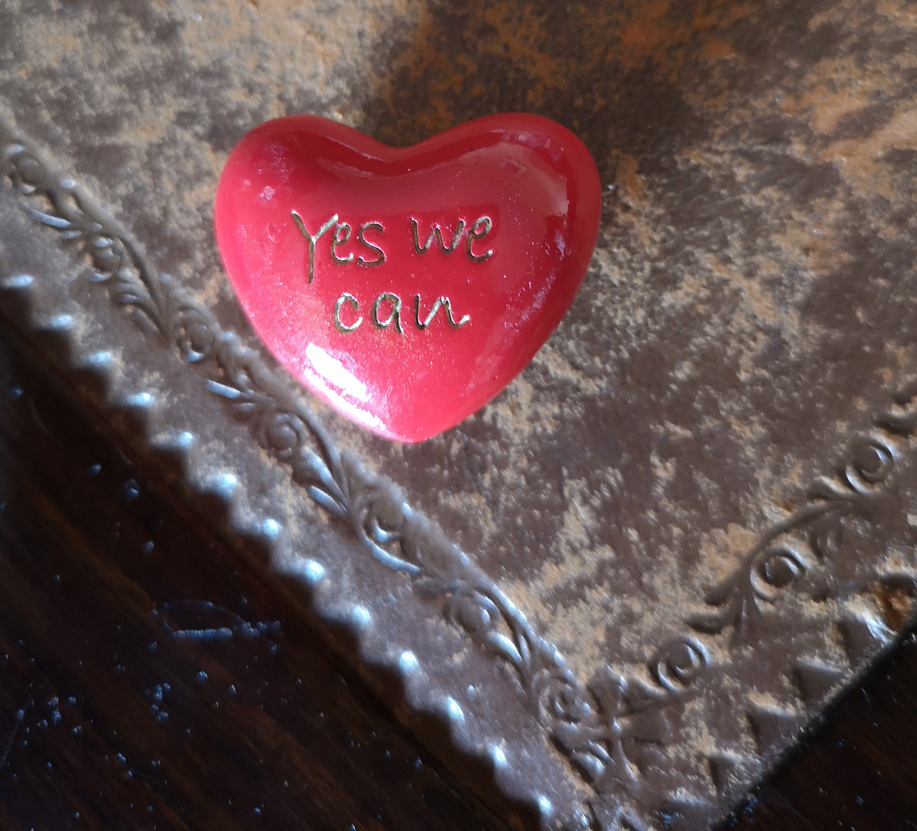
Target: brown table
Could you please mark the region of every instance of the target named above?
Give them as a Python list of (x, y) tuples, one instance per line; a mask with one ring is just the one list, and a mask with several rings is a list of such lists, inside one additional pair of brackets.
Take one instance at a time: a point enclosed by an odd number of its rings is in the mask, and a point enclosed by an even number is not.
[[(913, 426), (890, 429), (883, 414), (912, 377), (917, 341), (913, 88), (917, 19), (906, 3), (662, 2), (314, 3), (304, 10), (283, 0), (191, 7), (0, 0), (0, 99), (21, 132), (5, 137), (0, 271), (35, 283), (4, 286), (0, 564), (0, 808), (9, 827), (499, 828), (508, 816), (532, 826), (536, 812), (493, 784), (500, 759), (530, 796), (550, 791), (561, 813), (588, 810), (593, 827), (628, 828), (616, 805), (674, 828), (694, 828), (726, 809), (796, 738), (796, 730), (875, 657), (914, 612), (917, 467)], [(500, 109), (536, 110), (576, 129), (596, 157), (607, 197), (595, 266), (557, 336), (505, 396), (447, 438), (409, 449), (377, 441), (289, 393), (282, 379), (237, 390), (226, 368), (243, 363), (263, 381), (272, 365), (227, 288), (212, 239), (211, 198), (222, 159), (243, 132), (271, 115), (307, 110), (346, 120), (384, 141), (410, 143), (457, 122)], [(758, 796), (739, 823), (756, 827), (904, 827), (915, 818), (913, 645), (899, 647), (885, 678), (858, 685), (822, 735)], [(309, 471), (294, 470), (292, 447), (331, 455), (335, 441), (409, 495), (407, 515), (393, 498), (379, 511), (434, 552), (414, 580), (367, 557), (357, 522), (333, 524), (308, 495)], [(308, 572), (296, 584), (280, 572), (314, 547), (349, 623), (317, 622)], [(281, 493), (280, 528), (300, 546), (285, 562), (262, 533), (240, 538), (229, 485), (241, 480), (252, 528), (274, 518), (270, 494)], [(133, 394), (156, 400), (160, 429), (189, 430), (210, 455), (160, 454)], [(837, 489), (820, 537), (807, 484), (824, 475)], [(428, 675), (406, 696), (393, 666), (409, 651)], [(453, 703), (479, 756), (463, 756), (446, 734)], [(257, 398), (274, 421), (241, 418), (232, 394)], [(333, 425), (300, 445), (298, 412)], [(214, 345), (228, 331), (252, 350), (254, 364)], [(801, 665), (826, 683), (811, 696), (796, 677)], [(87, 209), (67, 201), (67, 175), (79, 180)], [(519, 634), (518, 647), (495, 658), (487, 644)], [(468, 563), (432, 538), (440, 532), (469, 553)], [(360, 621), (372, 619), (373, 648), (361, 652)], [(746, 643), (738, 630), (757, 614), (761, 629)], [(615, 778), (625, 752), (631, 775)]]
[[(11, 829), (214, 828), (439, 830), (505, 827), (430, 758), (303, 626), (300, 615), (285, 604), (196, 521), (173, 492), (90, 419), (55, 377), (28, 355), (7, 331), (0, 330), (0, 734), (0, 826)], [(827, 716), (827, 722), (727, 827), (744, 829), (917, 828), (917, 639), (910, 635)]]

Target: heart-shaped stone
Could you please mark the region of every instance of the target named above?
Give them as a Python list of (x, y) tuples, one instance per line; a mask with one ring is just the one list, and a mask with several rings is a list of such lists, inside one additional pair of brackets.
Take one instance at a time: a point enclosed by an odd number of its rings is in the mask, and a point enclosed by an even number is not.
[(294, 116), (270, 121), (248, 133), (230, 155), (216, 192), (215, 219), (218, 244), (233, 286), (255, 329), (272, 353), (295, 377), (347, 417), (381, 435), (409, 443), (429, 438), (460, 422), (496, 395), (523, 369), (557, 325), (574, 298), (588, 266), (598, 232), (602, 196), (596, 166), (582, 142), (558, 123), (533, 115), (509, 114), (476, 119), (409, 148), (390, 148), (346, 126), (314, 116)]

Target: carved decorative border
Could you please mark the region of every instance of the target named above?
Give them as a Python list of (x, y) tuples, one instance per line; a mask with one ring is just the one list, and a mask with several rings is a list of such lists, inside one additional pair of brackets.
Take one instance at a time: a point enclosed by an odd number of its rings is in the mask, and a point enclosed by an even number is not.
[[(416, 591), (443, 598), (443, 615), (482, 648), (512, 668), (521, 693), (535, 709), (546, 732), (594, 793), (569, 827), (585, 829), (648, 828), (627, 799), (639, 785), (647, 746), (669, 744), (691, 689), (710, 667), (709, 654), (701, 639), (688, 633), (665, 644), (643, 665), (650, 683), (604, 669), (586, 685), (579, 681), (555, 647), (539, 635), (493, 581), (427, 519), (410, 508), (388, 483), (366, 471), (356, 459), (340, 452), (317, 416), (290, 386), (234, 334), (222, 329), (207, 308), (192, 300), (174, 281), (156, 271), (137, 242), (70, 180), (52, 174), (35, 145), (0, 121), (0, 178), (25, 199), (30, 217), (50, 230), (92, 269), (93, 281), (106, 288), (115, 303), (129, 310), (145, 329), (152, 329), (181, 359), (204, 369), (206, 390), (224, 399), (233, 415), (247, 424), (255, 441), (289, 469), (292, 481), (326, 512), (347, 528), (377, 562), (410, 578)], [(838, 536), (846, 522), (870, 518), (876, 494), (889, 487), (906, 439), (917, 434), (917, 381), (899, 389), (894, 406), (877, 420), (875, 432), (855, 440), (838, 475), (815, 481), (802, 508), (764, 531), (733, 572), (705, 597), (711, 611), (688, 617), (686, 627), (709, 637), (749, 638), (764, 603), (776, 603), (782, 593), (798, 587), (814, 564), (820, 564), (827, 577), (819, 591), (838, 595), (831, 569)], [(706, 812), (710, 805), (671, 803), (681, 816)], [(911, 574), (891, 574), (879, 578), (917, 588)]]
[[(843, 598), (846, 594), (836, 578), (834, 563), (845, 526), (858, 519), (877, 525), (874, 514), (877, 498), (892, 487), (897, 463), (905, 449), (903, 441), (915, 435), (917, 428), (917, 383), (915, 379), (898, 389), (892, 408), (875, 420), (875, 429), (871, 434), (856, 436), (849, 448), (835, 477), (818, 477), (806, 492), (807, 501), (804, 506), (766, 530), (732, 573), (707, 594), (706, 603), (718, 611), (695, 615), (687, 622), (697, 631), (718, 635), (731, 631), (733, 643), (751, 637), (763, 602), (774, 602), (781, 593), (795, 586), (818, 600)], [(914, 583), (910, 574), (879, 575), (881, 581), (895, 585)], [(820, 578), (804, 589), (799, 586), (808, 573), (818, 564), (823, 568)]]
[[(0, 177), (30, 203), (27, 210), (33, 220), (55, 231), (59, 239), (88, 264), (98, 285), (107, 287), (113, 302), (132, 311), (146, 330), (151, 327), (185, 361), (206, 369), (206, 390), (225, 399), (232, 414), (247, 423), (256, 442), (289, 468), (292, 479), (315, 503), (350, 530), (370, 554), (383, 565), (408, 575), (419, 592), (445, 596), (444, 616), (463, 630), (481, 647), (507, 663), (555, 744), (595, 783), (613, 759), (624, 760), (624, 742), (637, 734), (611, 719), (601, 719), (590, 697), (554, 646), (541, 637), (493, 581), (427, 519), (410, 508), (389, 486), (363, 469), (357, 460), (340, 453), (317, 415), (233, 333), (223, 330), (207, 308), (191, 299), (174, 281), (158, 273), (132, 236), (102, 210), (71, 180), (52, 175), (35, 145), (0, 122)], [(608, 700), (618, 702), (624, 681), (620, 681)]]

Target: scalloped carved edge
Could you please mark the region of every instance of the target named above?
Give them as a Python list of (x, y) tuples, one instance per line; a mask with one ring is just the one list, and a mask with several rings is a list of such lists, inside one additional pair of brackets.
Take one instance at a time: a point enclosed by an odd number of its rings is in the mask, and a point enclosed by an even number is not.
[[(255, 441), (289, 469), (291, 480), (356, 539), (384, 567), (403, 573), (417, 592), (442, 598), (443, 617), (466, 633), (482, 649), (512, 668), (520, 693), (535, 710), (547, 735), (594, 793), (565, 825), (570, 829), (646, 829), (651, 826), (630, 804), (646, 765), (646, 748), (670, 744), (692, 687), (711, 665), (702, 637), (730, 637), (730, 646), (750, 638), (764, 603), (773, 604), (817, 562), (830, 566), (843, 523), (856, 517), (868, 520), (875, 495), (892, 484), (894, 468), (908, 438), (917, 434), (917, 380), (900, 387), (892, 408), (877, 419), (872, 434), (857, 437), (835, 478), (818, 478), (808, 491), (806, 505), (763, 531), (732, 573), (705, 596), (710, 611), (689, 616), (683, 623), (701, 637), (686, 633), (667, 642), (641, 666), (650, 682), (602, 670), (586, 684), (578, 680), (556, 648), (538, 633), (492, 580), (428, 519), (409, 507), (389, 482), (365, 470), (357, 458), (340, 452), (319, 418), (296, 392), (234, 333), (223, 330), (206, 307), (192, 300), (172, 279), (157, 272), (138, 242), (72, 181), (52, 174), (35, 144), (6, 125), (0, 115), (0, 179), (23, 197), (31, 219), (55, 232), (62, 243), (90, 267), (93, 279), (148, 332), (151, 328), (182, 360), (205, 369), (204, 388), (224, 400), (231, 415), (247, 424)], [(658, 810), (683, 817), (709, 816), (712, 805), (702, 801)], [(320, 565), (309, 562), (303, 574), (308, 583), (321, 580)], [(352, 612), (354, 625), (361, 625), (361, 608)], [(542, 815), (553, 813), (546, 803)], [(404, 652), (401, 664), (413, 657)]]
[[(382, 566), (404, 573), (421, 593), (444, 597), (443, 616), (470, 636), (479, 647), (512, 668), (520, 692), (537, 711), (541, 724), (574, 768), (597, 787), (608, 765), (619, 759), (625, 768), (623, 743), (637, 735), (597, 709), (595, 698), (578, 680), (556, 648), (540, 636), (499, 587), (428, 519), (412, 509), (386, 481), (366, 471), (355, 456), (341, 453), (316, 413), (234, 333), (222, 329), (206, 307), (190, 298), (174, 280), (156, 270), (139, 243), (72, 180), (54, 174), (34, 142), (8, 126), (0, 116), (0, 179), (26, 200), (29, 217), (54, 232), (63, 245), (91, 269), (91, 280), (108, 291), (113, 302), (127, 310), (144, 330), (156, 332), (163, 347), (173, 349), (183, 361), (205, 368), (205, 389), (225, 400), (231, 415), (247, 424), (255, 441), (289, 469), (292, 481), (358, 540)], [(547, 803), (542, 813), (553, 813)]]

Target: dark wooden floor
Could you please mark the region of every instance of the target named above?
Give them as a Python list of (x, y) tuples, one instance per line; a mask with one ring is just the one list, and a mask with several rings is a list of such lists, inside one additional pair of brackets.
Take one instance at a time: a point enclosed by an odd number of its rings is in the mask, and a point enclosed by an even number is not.
[[(502, 827), (444, 774), (317, 642), (295, 613), (190, 516), (179, 500), (89, 421), (48, 372), (31, 362), (15, 341), (0, 330), (0, 827), (14, 829), (126, 828), (301, 829), (496, 829)], [(727, 827), (743, 829), (917, 829), (917, 638), (912, 636), (837, 708), (826, 727)]]
[(817, 731), (803, 749), (792, 756), (782, 770), (752, 798), (738, 818), (724, 826), (731, 829), (787, 829), (861, 831), (903, 829), (917, 829), (917, 635), (912, 630), (893, 654), (881, 662), (828, 716), (827, 722)]
[(456, 829), (501, 827), (441, 776), (426, 754), (391, 721), (367, 692), (325, 652), (291, 609), (190, 516), (167, 489), (158, 488), (82, 415), (73, 402), (0, 331), (0, 829), (220, 829)]

